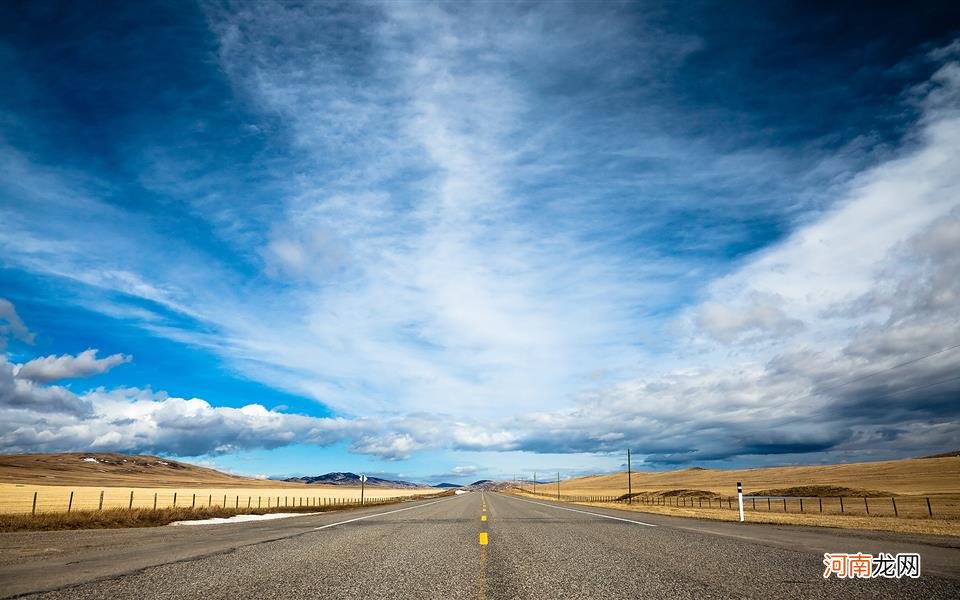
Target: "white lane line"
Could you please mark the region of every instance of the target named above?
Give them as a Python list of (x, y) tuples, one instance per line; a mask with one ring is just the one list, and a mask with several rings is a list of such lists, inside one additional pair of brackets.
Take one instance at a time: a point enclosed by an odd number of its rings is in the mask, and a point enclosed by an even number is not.
[(457, 498), (455, 497), (451, 498), (447, 498), (415, 506), (392, 510), (386, 512), (363, 516), (314, 528), (314, 530), (322, 530), (328, 528), (363, 520), (391, 514), (408, 510), (411, 510), (428, 506), (438, 503), (447, 501)]
[(598, 517), (651, 527), (656, 527), (656, 525), (644, 522), (592, 512), (575, 509), (537, 502), (515, 497), (513, 499), (538, 505), (547, 507), (590, 515)]

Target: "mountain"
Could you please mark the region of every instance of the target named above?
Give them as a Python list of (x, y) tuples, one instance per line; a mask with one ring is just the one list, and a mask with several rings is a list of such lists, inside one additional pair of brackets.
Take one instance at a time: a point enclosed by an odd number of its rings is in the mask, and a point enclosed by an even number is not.
[(481, 485), (492, 483), (492, 480), (488, 480), (484, 479), (485, 480), (478, 480), (468, 485), (473, 486), (483, 486)]
[(463, 487), (459, 484), (445, 483), (441, 483), (434, 485), (431, 487), (438, 488), (456, 488)]
[[(285, 479), (282, 481), (310, 484), (341, 485), (345, 486), (360, 487), (360, 476), (354, 473), (348, 472), (331, 472), (323, 475), (295, 477)], [(410, 482), (397, 480), (390, 480), (373, 477), (368, 476), (365, 486), (370, 487), (395, 488), (415, 488), (424, 487), (422, 485)]]

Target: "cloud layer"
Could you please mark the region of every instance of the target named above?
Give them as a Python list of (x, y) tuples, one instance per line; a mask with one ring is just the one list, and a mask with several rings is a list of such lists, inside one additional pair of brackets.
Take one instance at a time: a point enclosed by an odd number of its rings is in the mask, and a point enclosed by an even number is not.
[[(872, 83), (863, 89), (842, 47), (828, 58), (803, 55), (805, 69), (784, 69), (793, 58), (750, 55), (742, 42), (635, 5), (558, 3), (516, 6), (473, 4), (208, 2), (194, 15), (176, 15), (175, 45), (136, 30), (137, 59), (157, 67), (132, 74), (111, 59), (132, 52), (62, 52), (88, 43), (66, 36), (47, 47), (11, 48), (22, 61), (72, 54), (93, 61), (98, 84), (74, 95), (55, 92), (69, 73), (19, 70), (26, 101), (6, 107), (0, 147), (0, 255), (14, 303), (0, 298), (0, 368), (0, 448), (6, 451), (100, 449), (206, 455), (300, 444), (335, 445), (390, 461), (432, 452), (605, 453), (631, 446), (656, 464), (890, 456), (939, 449), (957, 437), (960, 354), (960, 187), (960, 74), (955, 43), (936, 50), (914, 42), (906, 56), (882, 57), (860, 69)], [(169, 394), (118, 384), (153, 340), (169, 341), (235, 376), (305, 400), (296, 410), (276, 409), (256, 396), (208, 396), (185, 388)], [(62, 338), (42, 349), (19, 315), (28, 301), (43, 317), (82, 310), (117, 324), (112, 343)], [(40, 317), (29, 324), (54, 339), (57, 325)], [(74, 379), (98, 376), (113, 382), (90, 390)], [(880, 82), (898, 88), (865, 108)], [(162, 64), (150, 63), (151, 41), (168, 52)], [(184, 351), (164, 368), (198, 358)], [(743, 26), (767, 30), (762, 14)], [(859, 125), (896, 122), (895, 127), (858, 130)], [(123, 351), (99, 358), (93, 346)], [(33, 114), (37, 97), (53, 104)], [(143, 86), (171, 92), (138, 95)]]

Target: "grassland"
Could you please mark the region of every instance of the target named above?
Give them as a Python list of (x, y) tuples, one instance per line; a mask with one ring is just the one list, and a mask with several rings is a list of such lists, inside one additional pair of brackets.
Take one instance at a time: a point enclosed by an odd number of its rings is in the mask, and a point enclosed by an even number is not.
[[(29, 530), (33, 531), (75, 529), (101, 529), (135, 527), (150, 527), (166, 525), (178, 521), (231, 517), (244, 514), (297, 513), (312, 513), (356, 508), (361, 505), (355, 500), (349, 503), (307, 506), (263, 508), (229, 507), (218, 506), (194, 508), (187, 507), (150, 509), (136, 508), (132, 509), (116, 508), (101, 510), (83, 510), (68, 512), (42, 512), (35, 515), (27, 514), (0, 514), (0, 532)], [(398, 503), (410, 498), (410, 496), (365, 500), (365, 505)], [(440, 491), (428, 496), (423, 494), (417, 497), (425, 498), (451, 495), (452, 491)]]
[[(164, 508), (255, 509), (301, 506), (312, 507), (337, 506), (360, 499), (360, 487), (307, 484), (242, 477), (164, 458), (116, 454), (71, 454), (0, 455), (0, 514), (54, 513), (119, 508), (151, 510)], [(430, 488), (388, 488), (367, 486), (363, 493), (366, 499), (377, 500), (434, 494), (437, 490)]]
[[(636, 498), (633, 503), (579, 501), (583, 504), (660, 514), (718, 520), (737, 520), (738, 511), (719, 507), (716, 499), (736, 497), (736, 482), (743, 482), (747, 522), (793, 524), (960, 536), (960, 456), (953, 456), (832, 465), (783, 467), (731, 470), (686, 469), (668, 472), (635, 472), (630, 479), (632, 492), (647, 499)], [(617, 498), (627, 493), (627, 473), (581, 477), (560, 482), (559, 492), (565, 501), (601, 496)], [(825, 497), (803, 506), (798, 498), (770, 502), (753, 500), (749, 495)], [(551, 500), (558, 491), (557, 483), (541, 483), (537, 485), (538, 500)], [(531, 497), (532, 485), (528, 482), (512, 492)], [(848, 496), (848, 503), (841, 509), (838, 496)], [(929, 517), (928, 508), (932, 504), (934, 516)], [(868, 504), (874, 506), (868, 515)]]
[[(632, 492), (660, 493), (675, 490), (691, 490), (728, 496), (736, 493), (736, 483), (741, 480), (745, 494), (809, 486), (831, 486), (848, 490), (849, 495), (859, 495), (863, 490), (880, 496), (897, 495), (931, 496), (960, 494), (960, 456), (828, 465), (800, 466), (731, 470), (699, 469), (695, 468), (666, 472), (633, 472), (631, 479)], [(559, 487), (563, 495), (620, 495), (627, 492), (627, 473), (621, 473), (583, 477), (562, 481)], [(556, 484), (550, 483), (550, 491), (556, 490)]]

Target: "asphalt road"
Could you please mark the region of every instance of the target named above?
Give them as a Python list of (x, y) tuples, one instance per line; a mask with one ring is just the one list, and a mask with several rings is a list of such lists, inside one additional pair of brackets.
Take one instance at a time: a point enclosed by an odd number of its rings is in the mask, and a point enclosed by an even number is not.
[[(474, 493), (442, 499), (244, 524), (114, 530), (0, 534), (0, 597), (24, 595), (43, 598), (279, 598), (510, 598), (724, 598), (729, 597), (960, 598), (960, 540), (813, 528), (703, 521), (529, 500), (492, 493)], [(920, 579), (836, 580), (823, 578), (823, 552), (919, 552), (923, 560)]]

